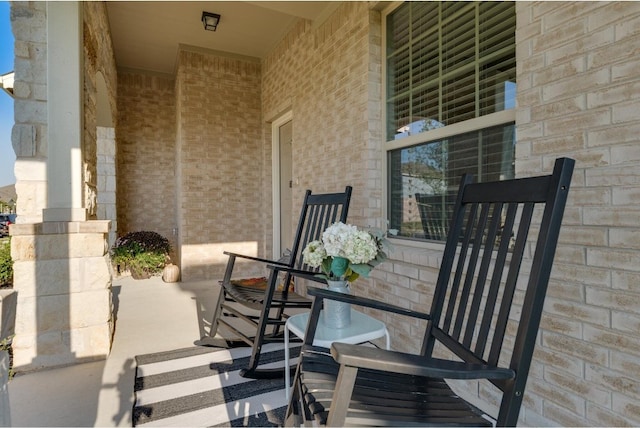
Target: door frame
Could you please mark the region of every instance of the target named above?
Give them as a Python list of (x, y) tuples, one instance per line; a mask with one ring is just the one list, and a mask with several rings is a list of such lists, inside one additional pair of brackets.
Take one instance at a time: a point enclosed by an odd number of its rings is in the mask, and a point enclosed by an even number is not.
[(279, 130), (281, 126), (293, 119), (293, 115), (291, 109), (272, 122), (272, 193), (273, 197), (272, 202), (273, 212), (272, 221), (273, 229), (272, 246), (274, 258), (279, 258), (282, 251), (280, 240), (281, 235), (280, 218), (281, 214), (280, 203), (281, 194), (280, 193), (280, 137)]

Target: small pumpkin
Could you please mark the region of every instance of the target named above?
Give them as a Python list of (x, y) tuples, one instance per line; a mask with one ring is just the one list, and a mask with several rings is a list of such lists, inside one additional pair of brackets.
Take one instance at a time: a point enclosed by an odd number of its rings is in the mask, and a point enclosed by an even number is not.
[(164, 267), (163, 272), (162, 279), (164, 282), (171, 283), (178, 282), (180, 275), (180, 267), (174, 264), (170, 263)]

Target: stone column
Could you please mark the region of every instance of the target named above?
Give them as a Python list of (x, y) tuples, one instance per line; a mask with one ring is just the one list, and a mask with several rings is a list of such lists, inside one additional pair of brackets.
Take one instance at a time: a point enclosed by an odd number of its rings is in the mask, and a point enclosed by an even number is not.
[(14, 261), (14, 279), (18, 294), (17, 316), (14, 342), (14, 366), (20, 371), (106, 358), (109, 352), (113, 328), (111, 312), (111, 277), (107, 257), (106, 238), (109, 231), (109, 221), (95, 221), (81, 222), (47, 222), (36, 224), (17, 224), (12, 226), (12, 257)]
[[(14, 287), (18, 292), (16, 335), (13, 342), (15, 369), (22, 371), (105, 358), (109, 353), (113, 328), (111, 294), (111, 280), (106, 243), (110, 227), (109, 220), (87, 221), (87, 212), (83, 195), (83, 165), (82, 146), (84, 113), (83, 58), (83, 2), (50, 2), (34, 4), (28, 2), (11, 5), (24, 13), (11, 13), (17, 46), (29, 45), (28, 49), (21, 49), (20, 65), (16, 67), (16, 80), (19, 91), (16, 97), (16, 124), (12, 138), (14, 146), (21, 155), (20, 166), (16, 166), (18, 204), (25, 204), (24, 216), (19, 215), (17, 224), (11, 227), (14, 268)], [(33, 181), (33, 173), (40, 180), (45, 180), (46, 198), (31, 198), (25, 184)], [(46, 109), (38, 108), (41, 126), (29, 128), (30, 117), (25, 107), (36, 99), (40, 104), (46, 102)], [(30, 142), (37, 150), (31, 158), (22, 148)], [(30, 40), (34, 31), (45, 27), (46, 36), (38, 35), (38, 40)], [(38, 165), (38, 168), (26, 168), (27, 163)]]

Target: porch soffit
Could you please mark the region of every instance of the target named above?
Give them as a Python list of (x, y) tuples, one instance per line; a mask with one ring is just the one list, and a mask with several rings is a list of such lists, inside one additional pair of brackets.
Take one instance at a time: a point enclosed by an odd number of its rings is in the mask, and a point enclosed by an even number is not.
[[(180, 45), (187, 45), (198, 48), (263, 59), (267, 54), (295, 23), (300, 17), (316, 23), (325, 19), (340, 5), (338, 1), (152, 1), (107, 1), (107, 9), (117, 67), (169, 74), (175, 74), (177, 52)], [(217, 13), (222, 16), (217, 31), (205, 31), (200, 20), (202, 11)]]

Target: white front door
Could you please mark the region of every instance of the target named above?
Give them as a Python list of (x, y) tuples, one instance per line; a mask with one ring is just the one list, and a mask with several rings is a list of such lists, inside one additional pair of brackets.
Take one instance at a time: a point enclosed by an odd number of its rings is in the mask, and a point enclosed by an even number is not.
[(292, 204), (292, 187), (293, 183), (292, 170), (292, 121), (290, 121), (280, 127), (280, 201), (280, 254), (291, 247), (293, 240), (292, 223), (293, 219)]
[(279, 258), (285, 251), (291, 247), (293, 241), (294, 213), (292, 202), (292, 188), (293, 184), (292, 169), (292, 114), (288, 113), (273, 123), (272, 127), (273, 151), (273, 192), (274, 196), (273, 201), (273, 241), (274, 258)]

